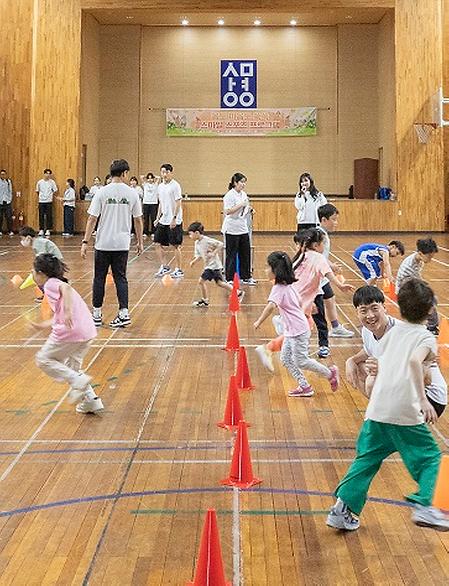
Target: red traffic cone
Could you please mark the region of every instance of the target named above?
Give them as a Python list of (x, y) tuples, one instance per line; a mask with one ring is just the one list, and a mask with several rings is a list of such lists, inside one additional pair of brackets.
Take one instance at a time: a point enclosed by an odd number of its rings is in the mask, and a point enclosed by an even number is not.
[(242, 488), (249, 488), (254, 485), (261, 483), (262, 480), (253, 476), (251, 459), (247, 433), (247, 424), (243, 421), (239, 421), (236, 439), (235, 441), (230, 473), (229, 477), (221, 481), (221, 485), (235, 486)]
[(441, 461), (439, 472), (435, 488), (433, 499), (433, 506), (449, 512), (449, 456), (443, 454)]
[(233, 282), (233, 289), (237, 291), (240, 289), (240, 283), (239, 276), (237, 272), (234, 273)]
[(238, 389), (248, 391), (254, 389), (255, 387), (252, 383), (250, 375), (249, 370), (246, 351), (245, 347), (241, 346), (238, 352), (238, 358), (236, 376)]
[(438, 344), (449, 344), (449, 322), (446, 318), (442, 318), (440, 322), (439, 327)]
[(239, 397), (236, 376), (232, 374), (229, 381), (228, 396), (224, 416), (223, 421), (217, 423), (217, 426), (223, 428), (230, 430), (235, 430), (238, 426), (238, 422), (243, 419), (242, 410)]
[(237, 323), (235, 313), (231, 317), (227, 338), (225, 350), (228, 351), (236, 351), (240, 348), (239, 336), (237, 327)]
[(388, 294), (391, 300), (395, 301), (395, 302), (397, 301), (397, 297), (395, 287), (395, 283), (391, 282), (389, 282), (389, 289)]
[(238, 296), (238, 292), (239, 291), (234, 288), (233, 287), (229, 300), (229, 305), (228, 307), (229, 311), (234, 313), (240, 310), (240, 304)]
[(230, 582), (226, 581), (224, 573), (222, 555), (217, 523), (216, 513), (214, 509), (208, 509), (205, 521), (203, 528), (199, 553), (194, 580), (186, 583), (191, 586), (231, 586)]

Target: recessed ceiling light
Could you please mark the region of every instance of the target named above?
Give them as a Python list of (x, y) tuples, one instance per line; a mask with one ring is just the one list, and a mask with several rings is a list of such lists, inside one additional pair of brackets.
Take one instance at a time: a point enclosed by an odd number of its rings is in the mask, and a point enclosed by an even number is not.
[(183, 20), (182, 18), (181, 25), (184, 26), (188, 26), (189, 24), (189, 20), (185, 18)]
[(126, 19), (131, 20), (129, 19), (134, 19), (134, 16), (131, 16), (129, 15), (125, 17)]
[(290, 21), (290, 25), (292, 26), (296, 26), (297, 25), (297, 21), (295, 19), (291, 19)]
[(351, 19), (354, 17), (352, 15), (348, 15), (347, 14), (346, 19)]
[(260, 26), (262, 24), (260, 19), (255, 19), (254, 21), (254, 25), (256, 26)]
[(224, 19), (220, 18), (217, 22), (218, 25), (223, 26), (225, 23)]

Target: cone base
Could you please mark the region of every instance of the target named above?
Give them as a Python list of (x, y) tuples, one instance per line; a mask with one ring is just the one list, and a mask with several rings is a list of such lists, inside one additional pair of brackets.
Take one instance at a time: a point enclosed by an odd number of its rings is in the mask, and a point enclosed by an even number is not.
[[(186, 586), (197, 586), (195, 582), (194, 581), (190, 581), (186, 583)], [(232, 583), (227, 581), (225, 583), (226, 586), (232, 586)]]
[[(227, 424), (226, 422), (222, 421), (221, 422), (217, 422), (217, 425), (218, 427), (226, 429), (230, 431), (236, 431), (238, 428), (238, 424)], [(251, 427), (251, 424), (247, 423), (246, 424), (247, 427)]]
[(236, 348), (229, 348), (225, 347), (221, 349), (228, 352), (238, 352), (239, 348), (238, 347)]
[(252, 386), (246, 387), (238, 387), (238, 390), (241, 391), (251, 391), (255, 389), (256, 388), (253, 384)]
[(246, 489), (263, 482), (262, 479), (256, 478), (258, 477), (253, 477), (252, 481), (243, 482), (236, 479), (235, 480), (230, 477), (220, 481), (221, 485), (238, 487), (239, 488)]

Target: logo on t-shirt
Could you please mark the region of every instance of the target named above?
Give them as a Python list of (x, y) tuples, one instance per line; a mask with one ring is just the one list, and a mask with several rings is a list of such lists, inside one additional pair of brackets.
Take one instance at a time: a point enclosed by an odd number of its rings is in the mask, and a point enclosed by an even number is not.
[(119, 200), (116, 199), (112, 197), (110, 197), (106, 200), (106, 204), (128, 204), (130, 203), (128, 199), (125, 197), (123, 197)]

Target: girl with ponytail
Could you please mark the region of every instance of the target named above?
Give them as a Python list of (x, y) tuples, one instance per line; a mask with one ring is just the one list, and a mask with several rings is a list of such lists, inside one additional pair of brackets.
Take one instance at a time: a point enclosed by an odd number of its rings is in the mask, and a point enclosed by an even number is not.
[(262, 323), (277, 309), (281, 316), (284, 335), (281, 352), (281, 361), (295, 379), (298, 386), (287, 394), (292, 397), (309, 397), (313, 395), (314, 391), (302, 372), (303, 369), (308, 370), (328, 379), (333, 391), (337, 390), (339, 381), (338, 370), (336, 366), (326, 367), (308, 356), (310, 333), (310, 327), (306, 316), (302, 308), (300, 298), (295, 290), (297, 281), (294, 272), (291, 260), (285, 252), (272, 252), (267, 259), (267, 277), (274, 282), (267, 304), (262, 313), (254, 324), (255, 329), (259, 328)]

